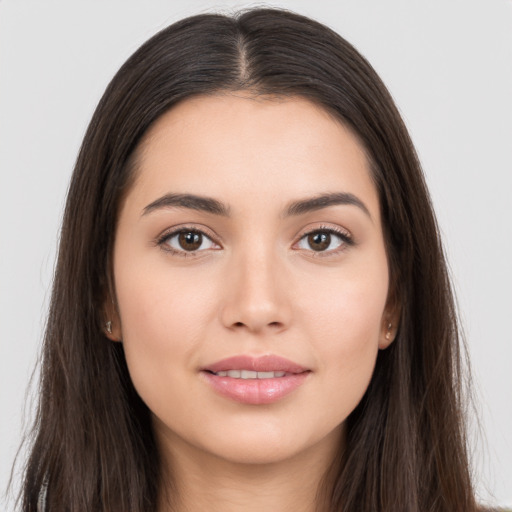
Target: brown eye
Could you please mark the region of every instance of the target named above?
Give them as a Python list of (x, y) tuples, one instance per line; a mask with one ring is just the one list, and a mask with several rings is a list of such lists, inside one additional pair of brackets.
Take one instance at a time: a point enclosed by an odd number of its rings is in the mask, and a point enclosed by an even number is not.
[(194, 251), (200, 248), (203, 240), (203, 237), (201, 233), (192, 231), (187, 232), (180, 232), (178, 235), (178, 241), (180, 248), (186, 251)]
[(221, 249), (218, 245), (214, 243), (210, 237), (198, 230), (186, 229), (188, 230), (180, 230), (170, 234), (166, 235), (159, 241), (159, 245), (163, 246), (163, 248), (179, 255), (184, 255), (187, 253), (199, 253), (206, 250), (213, 249)]
[(353, 241), (349, 234), (347, 234), (330, 229), (318, 229), (318, 230), (307, 233), (301, 238), (297, 244), (297, 248), (318, 253), (333, 254), (347, 246), (353, 245)]
[(327, 232), (316, 232), (308, 235), (307, 240), (308, 238), (308, 243), (310, 248), (315, 251), (324, 251), (330, 246), (331, 242), (331, 234)]

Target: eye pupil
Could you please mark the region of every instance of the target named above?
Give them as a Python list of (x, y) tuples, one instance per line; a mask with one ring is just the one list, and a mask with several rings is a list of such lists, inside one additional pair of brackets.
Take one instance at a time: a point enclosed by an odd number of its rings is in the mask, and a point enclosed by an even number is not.
[(330, 233), (320, 232), (316, 232), (308, 235), (308, 242), (311, 248), (315, 251), (322, 251), (328, 248), (331, 242), (331, 237)]
[(188, 232), (183, 232), (179, 233), (178, 238), (179, 244), (182, 249), (186, 251), (192, 251), (196, 250), (201, 246), (202, 242), (202, 234), (197, 232), (190, 231)]

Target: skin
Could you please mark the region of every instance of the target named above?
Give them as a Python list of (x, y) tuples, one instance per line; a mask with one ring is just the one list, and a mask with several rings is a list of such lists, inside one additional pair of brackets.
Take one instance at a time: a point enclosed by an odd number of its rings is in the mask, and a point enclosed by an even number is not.
[[(120, 212), (114, 250), (115, 312), (106, 310), (114, 325), (110, 339), (123, 342), (132, 382), (152, 413), (156, 438), (162, 453), (164, 472), (173, 473), (174, 510), (316, 510), (315, 494), (336, 453), (342, 448), (344, 422), (360, 401), (370, 381), (379, 348), (384, 350), (393, 339), (396, 314), (388, 303), (389, 272), (380, 217), (378, 197), (363, 148), (353, 133), (311, 102), (300, 98), (254, 98), (240, 93), (190, 98), (163, 115), (151, 128), (139, 148), (137, 176)], [(273, 404), (247, 405), (220, 395), (209, 386), (199, 370), (214, 362), (240, 353), (255, 356), (275, 354), (296, 362), (310, 371), (302, 386)], [(183, 207), (144, 208), (167, 193), (208, 196), (229, 206), (229, 217)], [(284, 214), (292, 202), (334, 192), (351, 193), (365, 205), (338, 204), (297, 215)], [(201, 230), (208, 236), (198, 250), (185, 252), (176, 237), (164, 239), (170, 229)], [(333, 234), (326, 250), (313, 250), (306, 233), (337, 229), (353, 243)], [(170, 510), (164, 499), (160, 510)]]

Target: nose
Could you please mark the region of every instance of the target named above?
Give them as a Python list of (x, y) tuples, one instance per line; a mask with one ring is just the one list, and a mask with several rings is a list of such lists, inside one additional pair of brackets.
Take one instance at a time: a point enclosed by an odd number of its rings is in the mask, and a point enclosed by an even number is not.
[(290, 287), (286, 282), (286, 273), (283, 265), (272, 251), (262, 251), (255, 252), (247, 251), (235, 258), (230, 262), (225, 281), (224, 291), (225, 295), (222, 304), (221, 317), (223, 325), (231, 330), (247, 331), (253, 333), (277, 333), (287, 329), (290, 323), (292, 314), (290, 298)]

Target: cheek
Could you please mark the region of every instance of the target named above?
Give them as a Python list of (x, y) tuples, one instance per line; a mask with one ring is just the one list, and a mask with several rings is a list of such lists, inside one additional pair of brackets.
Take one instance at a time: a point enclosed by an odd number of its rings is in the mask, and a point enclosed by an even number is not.
[(329, 402), (338, 404), (343, 410), (339, 411), (341, 419), (347, 416), (356, 406), (364, 394), (370, 381), (376, 361), (381, 333), (383, 315), (385, 310), (388, 286), (387, 267), (374, 265), (375, 272), (358, 272), (351, 275), (346, 274), (339, 278), (329, 279), (329, 286), (316, 288), (317, 292), (310, 295), (307, 301), (302, 304), (303, 329), (307, 330), (309, 339), (314, 340), (319, 375), (324, 375), (326, 380), (325, 388), (329, 390)]
[(144, 254), (139, 258), (146, 263), (141, 264), (138, 257), (128, 258), (119, 258), (115, 272), (116, 293), (120, 311), (123, 339), (127, 342), (143, 342), (163, 349), (176, 340), (183, 339), (185, 333), (188, 339), (195, 339), (211, 316), (216, 292), (212, 280), (201, 278), (201, 273), (188, 270), (173, 269), (162, 255), (157, 253), (156, 257), (149, 258)]
[(178, 389), (184, 374), (194, 368), (194, 354), (203, 339), (212, 317), (211, 306), (213, 302), (211, 290), (203, 288), (199, 291), (192, 281), (181, 274), (162, 270), (157, 264), (143, 270), (131, 268), (130, 265), (118, 265), (116, 275), (116, 291), (120, 314), (123, 344), (127, 363), (132, 381), (139, 394), (152, 410), (160, 410), (165, 404), (160, 403), (164, 398), (179, 401), (183, 393), (164, 393), (162, 387), (163, 383), (170, 388)]
[(322, 346), (329, 350), (360, 349), (367, 344), (378, 344), (387, 297), (388, 289), (387, 266), (382, 264), (377, 266), (374, 262), (372, 271), (365, 270), (373, 266), (363, 267), (360, 271), (328, 276), (324, 283), (316, 283), (315, 287), (308, 287), (314, 291), (307, 294), (302, 291), (301, 296), (307, 299), (302, 304), (301, 317), (308, 318), (311, 325), (321, 331), (324, 339)]
[(344, 299), (339, 299), (332, 304), (331, 315), (323, 320), (327, 331), (323, 337), (321, 345), (322, 360), (327, 364), (330, 375), (338, 375), (339, 378), (352, 383), (352, 387), (357, 388), (359, 382), (363, 387), (368, 383), (372, 373), (377, 355), (382, 315), (384, 303), (377, 301), (373, 302), (366, 297), (359, 297), (355, 295), (349, 295)]

